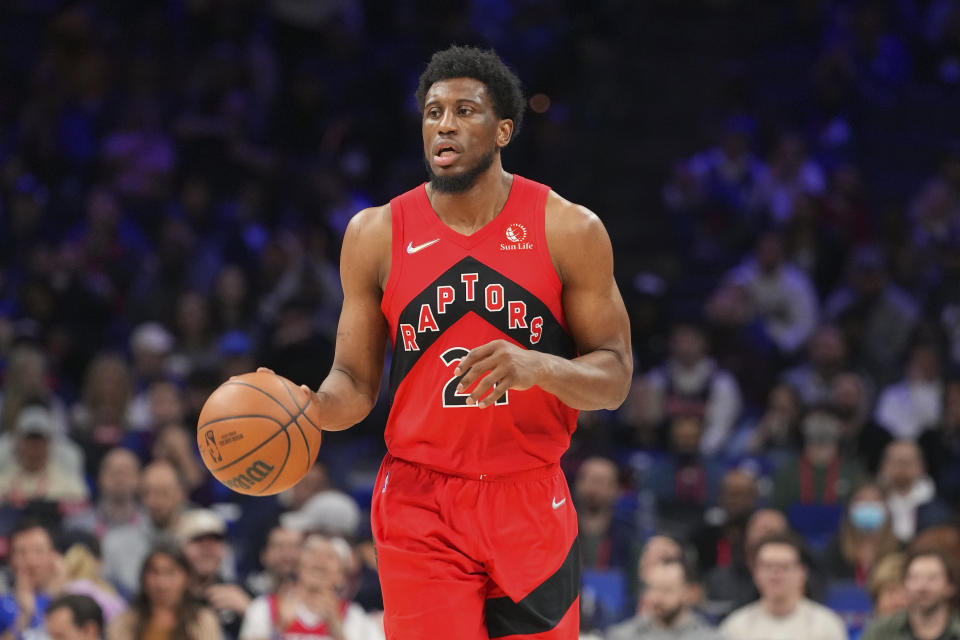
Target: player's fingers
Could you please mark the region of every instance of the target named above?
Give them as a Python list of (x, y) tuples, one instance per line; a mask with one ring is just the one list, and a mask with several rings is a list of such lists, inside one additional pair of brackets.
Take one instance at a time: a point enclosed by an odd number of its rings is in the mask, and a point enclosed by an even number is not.
[(467, 400), (468, 404), (477, 404), (481, 403), (481, 398), (484, 402), (488, 393), (495, 394), (501, 378), (506, 374), (502, 367), (495, 367), (488, 370), (473, 389), (470, 394)]
[(468, 389), (481, 378), (484, 374), (492, 369), (497, 365), (494, 357), (488, 357), (475, 362), (468, 368), (459, 368), (461, 372), (462, 377), (458, 385), (457, 391), (461, 393)]
[[(480, 400), (477, 406), (481, 409), (494, 405), (498, 400), (506, 394), (510, 386), (506, 376), (500, 375), (499, 380), (493, 384), (490, 392)], [(491, 374), (490, 378), (494, 378), (494, 374)]]
[(262, 367), (258, 367), (256, 371), (259, 373), (266, 373), (275, 374), (275, 373), (272, 369), (265, 367), (260, 366)]
[(467, 371), (479, 361), (489, 356), (496, 349), (498, 341), (493, 341), (480, 346), (469, 351), (467, 355), (459, 362), (454, 372), (455, 375), (460, 375)]

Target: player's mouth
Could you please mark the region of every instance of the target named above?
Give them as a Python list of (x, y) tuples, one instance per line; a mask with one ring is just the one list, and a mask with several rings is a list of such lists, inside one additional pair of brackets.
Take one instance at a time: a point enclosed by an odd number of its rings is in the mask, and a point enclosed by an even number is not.
[(446, 167), (453, 164), (462, 151), (459, 146), (453, 143), (444, 141), (436, 144), (434, 148), (434, 153), (433, 160), (435, 165), (442, 167)]

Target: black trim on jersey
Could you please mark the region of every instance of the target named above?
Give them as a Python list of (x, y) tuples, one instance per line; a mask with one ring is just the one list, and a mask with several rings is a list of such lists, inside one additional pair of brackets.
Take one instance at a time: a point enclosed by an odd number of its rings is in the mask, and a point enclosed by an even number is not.
[(487, 599), (485, 612), (487, 629), (490, 639), (517, 634), (526, 635), (546, 632), (556, 627), (577, 598), (580, 584), (580, 568), (579, 537), (572, 545), (562, 566), (550, 577), (519, 602), (515, 603), (508, 597)]
[[(418, 360), (439, 337), (444, 332), (469, 312), (473, 312), (526, 348), (567, 358), (575, 357), (576, 353), (573, 341), (547, 306), (533, 294), (515, 282), (475, 258), (468, 256), (452, 266), (426, 287), (403, 308), (398, 319), (390, 375), (391, 393), (395, 393), (400, 384)], [(416, 337), (418, 351), (404, 351), (400, 325), (407, 324), (418, 327), (421, 309), (424, 304), (429, 305), (440, 330), (418, 333)], [(485, 286), (494, 283), (504, 286), (503, 311), (489, 312), (485, 306)], [(526, 305), (526, 328), (508, 328), (508, 301), (523, 301)], [(437, 308), (437, 289), (441, 286), (451, 286), (456, 293), (455, 301), (447, 306), (445, 313), (439, 314)], [(465, 287), (460, 274), (478, 273), (473, 302), (465, 301)], [(541, 316), (543, 320), (541, 337), (535, 345), (530, 343), (530, 319)]]

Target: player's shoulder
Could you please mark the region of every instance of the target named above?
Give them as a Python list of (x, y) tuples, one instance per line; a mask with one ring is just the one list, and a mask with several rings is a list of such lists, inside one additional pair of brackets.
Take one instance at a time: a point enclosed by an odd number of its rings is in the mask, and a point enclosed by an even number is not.
[(353, 234), (363, 236), (377, 235), (385, 232), (389, 234), (391, 227), (391, 208), (389, 202), (387, 204), (365, 208), (356, 213), (351, 219), (347, 226), (347, 235)]
[(603, 225), (599, 217), (591, 210), (585, 206), (571, 201), (558, 194), (556, 191), (550, 190), (547, 195), (545, 216), (548, 228), (562, 232), (579, 232), (603, 230)]

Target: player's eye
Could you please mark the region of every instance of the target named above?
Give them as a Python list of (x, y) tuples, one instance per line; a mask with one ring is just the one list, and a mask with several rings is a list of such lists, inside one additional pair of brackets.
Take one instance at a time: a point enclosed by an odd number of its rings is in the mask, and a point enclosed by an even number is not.
[(432, 119), (436, 119), (440, 117), (440, 110), (435, 108), (433, 109), (428, 110), (427, 115), (428, 117)]
[(463, 116), (467, 116), (471, 114), (472, 110), (468, 107), (460, 107), (458, 110), (458, 115)]

